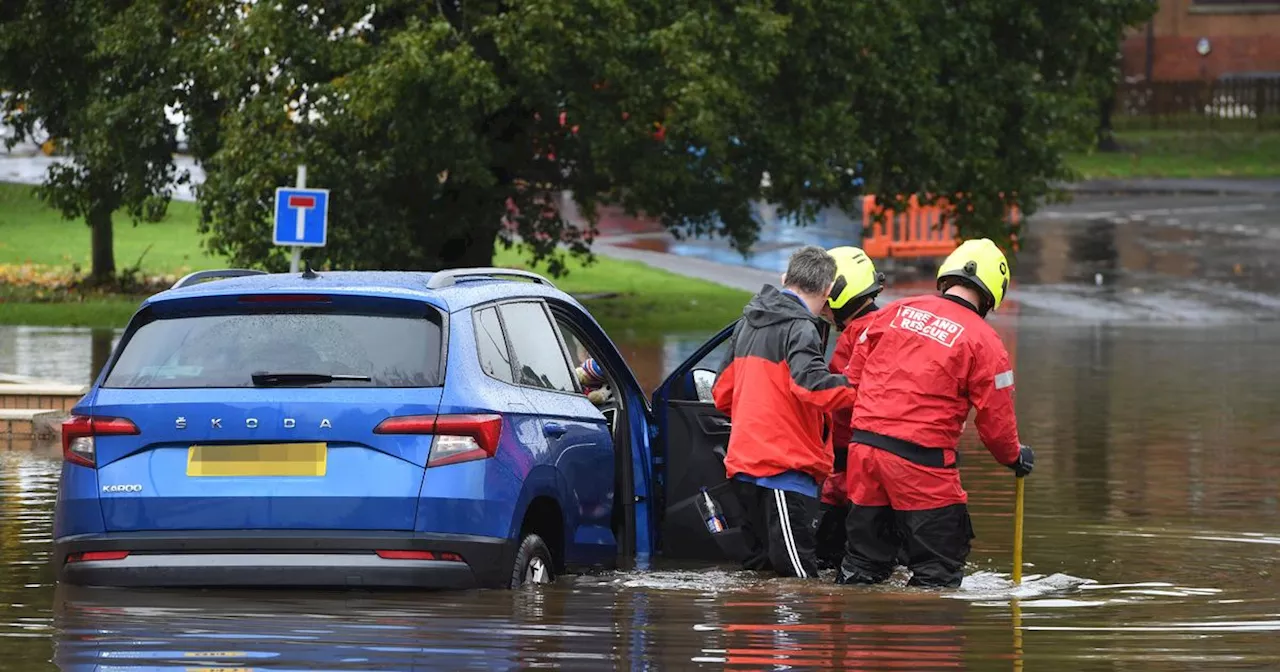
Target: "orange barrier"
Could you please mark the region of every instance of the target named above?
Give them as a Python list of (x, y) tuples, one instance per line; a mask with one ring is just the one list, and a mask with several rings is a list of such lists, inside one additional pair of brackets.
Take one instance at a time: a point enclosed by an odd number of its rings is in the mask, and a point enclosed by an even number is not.
[[(879, 205), (874, 197), (868, 196), (863, 199), (863, 229), (862, 248), (868, 256), (877, 259), (896, 257), (943, 257), (955, 250), (960, 241), (957, 229), (952, 218), (943, 223), (944, 215), (952, 208), (944, 201), (934, 205), (922, 205), (916, 195), (909, 198), (906, 212), (898, 213)], [(1007, 220), (1016, 227), (1020, 220), (1020, 212), (1016, 206), (1009, 206)], [(883, 210), (886, 214), (883, 221), (876, 223), (876, 215)], [(1013, 242), (1015, 251), (1018, 245), (1015, 237)]]

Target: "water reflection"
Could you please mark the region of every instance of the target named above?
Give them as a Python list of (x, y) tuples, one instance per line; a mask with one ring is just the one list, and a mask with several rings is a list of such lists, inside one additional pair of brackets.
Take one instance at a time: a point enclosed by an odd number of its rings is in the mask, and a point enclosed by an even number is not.
[(121, 330), (53, 327), (12, 326), (0, 325), (0, 373), (9, 374), (69, 384), (89, 384), (105, 364), (120, 336)]
[[(1280, 428), (1273, 401), (1280, 397), (1280, 324), (1268, 323), (1199, 328), (1125, 327), (1057, 321), (1008, 312), (995, 323), (1014, 352), (1022, 435), (1041, 457), (1027, 488), (1026, 550), (1030, 582), (1015, 591), (1008, 583), (1013, 481), (966, 436), (964, 477), (977, 531), (970, 576), (961, 592), (938, 595), (891, 585), (871, 590), (769, 579), (727, 571), (665, 568), (646, 574), (609, 574), (571, 578), (542, 591), (421, 594), (55, 589), (46, 560), (58, 466), (56, 449), (0, 451), (0, 669), (172, 669), (226, 667), (261, 669), (771, 669), (781, 664), (818, 669), (1171, 669), (1272, 668), (1280, 664), (1280, 603), (1275, 586), (1280, 530)], [(636, 372), (652, 381), (703, 341), (693, 337), (640, 348)]]

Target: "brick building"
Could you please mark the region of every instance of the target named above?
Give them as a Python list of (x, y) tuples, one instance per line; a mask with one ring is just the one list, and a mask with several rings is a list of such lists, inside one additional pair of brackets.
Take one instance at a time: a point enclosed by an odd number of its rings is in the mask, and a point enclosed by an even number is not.
[[(1280, 72), (1280, 0), (1159, 0), (1159, 9), (1151, 23), (1132, 30), (1122, 45), (1124, 75), (1128, 81), (1179, 81), (1216, 78), (1229, 73)], [(1199, 54), (1199, 47), (1208, 46), (1207, 54)]]

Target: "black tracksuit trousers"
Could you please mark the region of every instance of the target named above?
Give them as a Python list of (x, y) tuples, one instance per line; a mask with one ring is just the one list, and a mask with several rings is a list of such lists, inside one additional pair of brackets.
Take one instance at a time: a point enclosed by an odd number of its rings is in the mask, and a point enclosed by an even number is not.
[(750, 570), (772, 570), (783, 577), (818, 578), (815, 537), (819, 500), (793, 492), (768, 488), (744, 481), (732, 480), (732, 486), (745, 514), (741, 530), (750, 555), (743, 562), (744, 568)]

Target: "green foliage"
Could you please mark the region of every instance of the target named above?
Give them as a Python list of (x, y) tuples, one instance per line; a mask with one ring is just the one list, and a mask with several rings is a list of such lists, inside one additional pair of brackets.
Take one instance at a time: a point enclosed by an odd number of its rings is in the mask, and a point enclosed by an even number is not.
[(290, 180), (296, 162), (309, 165), (312, 183), (333, 189), (332, 244), (315, 256), (338, 266), (427, 268), (488, 261), (493, 237), (524, 240), (555, 274), (563, 268), (557, 243), (582, 252), (594, 233), (568, 227), (557, 206), (557, 194), (570, 190), (584, 213), (607, 201), (656, 215), (678, 233), (724, 235), (746, 250), (759, 232), (748, 204), (765, 199), (804, 219), (826, 205), (854, 208), (864, 188), (852, 178), (856, 169), (883, 201), (916, 193), (954, 199), (965, 235), (1008, 236), (1001, 216), (1010, 201), (1030, 214), (1058, 179), (1071, 177), (1062, 154), (1089, 141), (1096, 121), (1096, 99), (1113, 81), (1117, 39), (1124, 26), (1144, 19), (1153, 8), (1146, 0), (927, 2), (923, 0), (798, 0), (779, 4), (597, 0), (441, 3), (396, 1), (367, 6), (293, 1), (248, 6), (233, 19), (213, 11), (205, 66), (217, 66), (223, 110), (212, 178), (202, 194), (212, 248), (245, 263), (285, 264), (284, 251), (271, 248), (265, 235), (273, 188)]
[[(315, 266), (418, 269), (488, 263), (496, 241), (527, 243), (531, 256), (557, 274), (565, 269), (565, 251), (586, 252), (595, 232), (571, 227), (561, 215), (559, 194), (570, 191), (584, 214), (607, 202), (657, 216), (676, 233), (724, 235), (745, 251), (757, 238), (750, 202), (766, 200), (804, 221), (829, 204), (852, 209), (868, 190), (884, 201), (917, 193), (956, 201), (964, 235), (1008, 236), (1001, 214), (1010, 202), (1031, 214), (1059, 179), (1071, 177), (1063, 153), (1091, 141), (1099, 98), (1114, 83), (1115, 47), (1124, 27), (1145, 19), (1155, 7), (1147, 0), (861, 0), (795, 0), (739, 3), (599, 0), (386, 0), (371, 4), (328, 0), (186, 0), (178, 13), (168, 0), (75, 0), (86, 10), (77, 18), (24, 15), (19, 24), (37, 24), (47, 44), (30, 65), (65, 65), (102, 93), (85, 98), (60, 81), (44, 110), (86, 119), (84, 156), (120, 177), (123, 203), (138, 212), (146, 193), (164, 193), (153, 178), (172, 168), (166, 158), (145, 152), (171, 141), (155, 109), (176, 88), (190, 117), (191, 149), (209, 174), (200, 194), (202, 228), (211, 251), (239, 263), (284, 268), (287, 252), (269, 244), (273, 189), (292, 182), (296, 164), (307, 164), (310, 184), (331, 189), (329, 246), (307, 253)], [(137, 163), (111, 163), (97, 147), (111, 138)], [(84, 193), (91, 180), (54, 181), (67, 193)], [(23, 41), (10, 31), (0, 44)]]
[(111, 228), (112, 212), (122, 208), (135, 223), (163, 218), (176, 174), (171, 157), (175, 146), (175, 128), (166, 117), (165, 106), (177, 102), (176, 90), (182, 74), (174, 58), (176, 2), (153, 0), (126, 2), (98, 0), (11, 0), (0, 11), (0, 89), (14, 92), (4, 100), (3, 109), (21, 136), (29, 136), (39, 122), (71, 160), (51, 167), (39, 195), (68, 218), (83, 218), (94, 230), (93, 276), (103, 282), (115, 273)]

